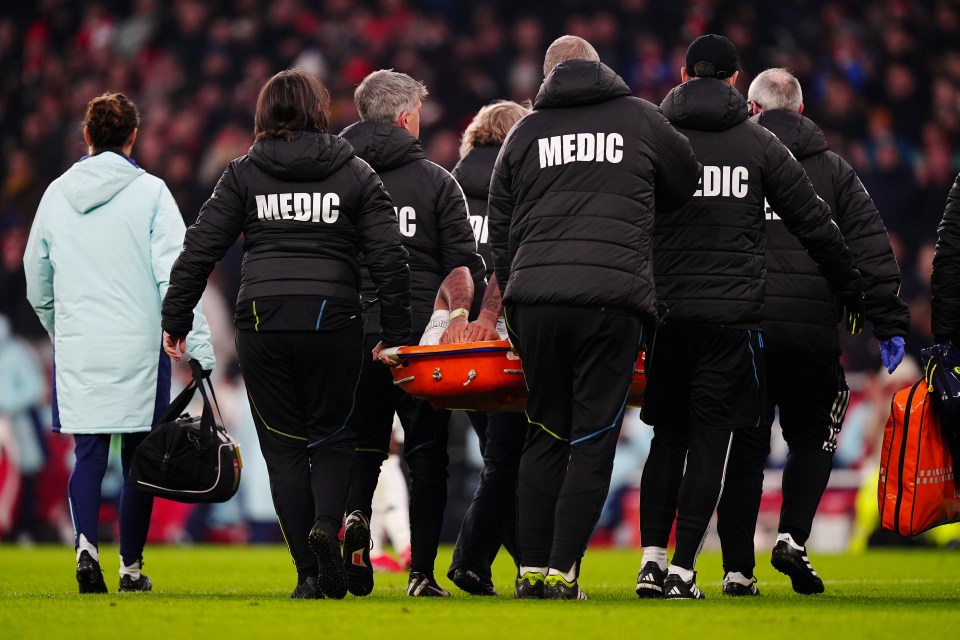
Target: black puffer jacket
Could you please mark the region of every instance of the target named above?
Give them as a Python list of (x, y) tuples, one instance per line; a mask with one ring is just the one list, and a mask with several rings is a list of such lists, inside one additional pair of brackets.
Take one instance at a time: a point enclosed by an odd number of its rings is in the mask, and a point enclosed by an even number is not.
[(939, 227), (931, 280), (932, 292), (932, 331), (939, 342), (950, 338), (956, 342), (960, 337), (960, 174), (949, 193), (942, 221)]
[[(801, 163), (819, 196), (830, 206), (833, 217), (853, 254), (864, 283), (866, 316), (872, 323), (875, 336), (880, 339), (906, 335), (909, 329), (909, 309), (899, 297), (900, 273), (880, 214), (852, 168), (844, 159), (829, 150), (825, 136), (816, 124), (798, 113), (784, 110), (765, 111), (752, 119), (774, 133)], [(767, 284), (763, 326), (767, 348), (774, 353), (840, 353), (837, 327), (840, 308), (819, 271), (798, 240), (786, 230), (775, 210), (767, 209)]]
[(356, 157), (350, 144), (333, 135), (304, 130), (291, 141), (270, 138), (255, 142), (247, 155), (230, 162), (209, 200), (202, 206), (197, 222), (187, 230), (183, 250), (172, 268), (170, 283), (162, 308), (162, 328), (173, 336), (184, 336), (191, 328), (194, 308), (200, 298), (213, 267), (243, 232), (245, 253), (237, 307), (259, 298), (335, 298), (358, 301), (360, 286), (359, 255), (362, 249), (382, 305), (382, 339), (389, 345), (407, 344), (411, 333), (407, 253), (400, 241), (390, 200), (374, 170)]
[[(432, 314), (434, 301), (441, 283), (455, 267), (468, 266), (479, 291), (483, 289), (485, 270), (483, 260), (476, 251), (476, 244), (467, 213), (465, 198), (459, 185), (445, 169), (426, 159), (420, 141), (408, 131), (392, 125), (372, 122), (358, 122), (345, 129), (340, 135), (353, 145), (359, 157), (368, 162), (379, 175), (391, 197), (398, 217), (401, 240), (408, 251), (411, 277), (411, 300), (413, 315), (413, 329), (415, 336), (423, 332)], [(375, 303), (366, 315), (366, 333), (377, 333)], [(375, 297), (373, 283), (365, 276), (363, 290), (365, 299)]]
[(703, 165), (701, 185), (687, 205), (669, 216), (657, 216), (654, 238), (654, 258), (658, 298), (669, 306), (669, 322), (759, 329), (764, 298), (765, 263), (764, 256), (764, 196), (780, 213), (788, 230), (796, 236), (819, 265), (834, 292), (842, 296), (859, 297), (862, 285), (850, 252), (830, 214), (829, 208), (818, 198), (800, 165), (770, 131), (747, 119), (747, 106), (740, 92), (719, 79), (701, 78), (679, 85), (668, 94), (660, 107), (671, 123), (689, 139), (699, 162)]
[(654, 206), (665, 211), (684, 205), (696, 187), (697, 163), (685, 138), (674, 130), (655, 106), (631, 95), (629, 88), (610, 68), (598, 62), (572, 61), (560, 65), (547, 77), (536, 98), (533, 112), (515, 125), (504, 144), (494, 170), (489, 199), (489, 235), (498, 283), (505, 283), (505, 303), (615, 307), (651, 319), (654, 315), (655, 296), (651, 265), (651, 236)]
[(496, 159), (500, 151), (501, 145), (482, 145), (472, 148), (457, 164), (451, 173), (461, 186), (467, 199), (469, 216), (477, 244), (477, 250), (484, 259), (488, 278), (493, 272), (493, 263), (490, 251), (488, 227), (488, 202), (490, 181)]

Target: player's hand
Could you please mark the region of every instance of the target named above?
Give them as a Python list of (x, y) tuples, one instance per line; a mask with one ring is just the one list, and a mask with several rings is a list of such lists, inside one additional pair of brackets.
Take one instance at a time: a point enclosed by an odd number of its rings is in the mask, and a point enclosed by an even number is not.
[(164, 331), (163, 334), (162, 344), (164, 352), (175, 362), (180, 362), (183, 356), (186, 352), (186, 336), (175, 337)]
[(389, 353), (383, 353), (386, 349), (386, 348), (381, 339), (377, 344), (372, 351), (372, 361), (380, 360), (380, 362), (389, 367), (393, 368), (401, 365), (401, 362), (395, 357), (395, 354), (391, 349)]
[(465, 337), (469, 324), (466, 318), (462, 316), (459, 316), (450, 320), (448, 326), (440, 338), (439, 344), (453, 344), (469, 342)]
[(495, 340), (499, 340), (499, 335), (496, 330), (495, 326), (486, 321), (481, 318), (473, 322), (469, 323), (465, 333), (465, 342), (474, 342)]

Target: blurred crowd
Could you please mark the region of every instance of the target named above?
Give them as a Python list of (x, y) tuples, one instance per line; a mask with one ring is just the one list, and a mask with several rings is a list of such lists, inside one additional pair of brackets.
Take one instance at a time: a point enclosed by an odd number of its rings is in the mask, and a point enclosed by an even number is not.
[[(739, 50), (742, 72), (738, 87), (744, 92), (755, 74), (771, 66), (788, 67), (805, 89), (805, 113), (821, 126), (832, 148), (851, 162), (875, 201), (889, 232), (903, 275), (902, 293), (914, 317), (906, 351), (916, 357), (929, 342), (929, 280), (937, 224), (960, 161), (954, 143), (960, 130), (960, 4), (949, 0), (781, 0), (777, 2), (721, 0), (532, 0), (527, 2), (435, 0), (103, 0), (97, 1), (40, 0), (3, 7), (0, 22), (0, 314), (9, 319), (9, 331), (0, 333), (0, 364), (13, 343), (49, 370), (49, 343), (25, 297), (21, 256), (33, 216), (46, 186), (84, 153), (80, 125), (87, 100), (106, 90), (124, 91), (139, 105), (143, 119), (133, 156), (142, 167), (166, 181), (190, 225), (229, 160), (245, 153), (252, 141), (253, 110), (258, 89), (276, 71), (296, 65), (322, 78), (333, 96), (332, 132), (357, 120), (352, 91), (365, 75), (379, 68), (394, 68), (425, 82), (430, 92), (422, 113), (422, 139), (429, 159), (449, 169), (457, 162), (461, 132), (480, 107), (498, 98), (533, 99), (541, 82), (543, 52), (553, 39), (564, 32), (587, 38), (639, 96), (658, 103), (678, 81), (685, 49), (692, 39), (709, 31), (726, 35)], [(239, 250), (219, 267), (204, 298), (225, 380), (233, 358), (230, 310), (239, 282)], [(882, 414), (889, 380), (880, 377), (877, 344), (865, 334), (845, 344), (845, 365), (856, 396)], [(29, 479), (69, 453), (43, 432), (49, 409), (48, 370), (28, 416), (38, 436), (27, 478), (25, 500), (42, 502), (43, 484), (32, 486)], [(876, 427), (886, 416), (861, 431), (843, 464), (857, 468), (873, 450)], [(1, 396), (0, 419), (13, 422), (26, 416)], [(4, 496), (0, 490), (0, 534), (10, 532)], [(470, 496), (470, 473), (453, 476), (465, 484), (450, 494)], [(27, 517), (56, 523), (56, 517), (27, 508)], [(0, 396), (10, 394), (9, 379), (0, 371)], [(0, 488), (8, 466), (0, 455)], [(469, 461), (469, 443), (457, 459)]]

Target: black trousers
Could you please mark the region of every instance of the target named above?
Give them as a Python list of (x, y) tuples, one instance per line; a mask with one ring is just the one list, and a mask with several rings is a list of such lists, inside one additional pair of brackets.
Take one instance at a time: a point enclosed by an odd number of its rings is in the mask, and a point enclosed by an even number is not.
[(638, 317), (602, 309), (545, 305), (509, 305), (506, 315), (512, 338), (520, 354), (529, 391), (526, 412), (530, 425), (521, 458), (518, 485), (518, 541), (522, 566), (547, 566), (567, 572), (582, 557), (607, 495), (615, 450), (642, 335), (641, 321)]
[(713, 514), (725, 489), (724, 483), (734, 433), (740, 430), (758, 430), (765, 396), (763, 342), (759, 332), (741, 329), (666, 324), (658, 329), (646, 359), (647, 386), (643, 415), (645, 421), (654, 426), (654, 437), (641, 479), (640, 512), (641, 541), (644, 546), (666, 547), (672, 525), (676, 518), (676, 547), (672, 564), (693, 570)]
[(764, 466), (770, 451), (771, 427), (778, 407), (783, 436), (789, 447), (782, 480), (782, 503), (778, 531), (791, 535), (798, 544), (804, 545), (809, 536), (818, 506), (830, 477), (837, 440), (846, 412), (850, 394), (838, 356), (817, 354), (799, 355), (767, 355), (767, 403), (765, 419), (761, 429), (738, 431), (735, 436), (726, 484), (727, 488), (718, 508), (718, 531), (721, 541), (725, 571), (738, 571), (750, 577), (755, 565), (754, 538), (762, 492)]
[(516, 527), (516, 494), (521, 455), (528, 425), (526, 417), (521, 413), (492, 413), (470, 412), (468, 415), (478, 435), (483, 457), (483, 464), (477, 489), (461, 525), (448, 575), (451, 579), (457, 569), (470, 570), (485, 579), (491, 579), (491, 566), (502, 544), (514, 560), (515, 564), (519, 564)]
[(360, 372), (362, 354), (362, 327), (358, 324), (330, 332), (261, 332), (238, 330), (236, 339), (237, 351), (262, 452), (267, 465), (274, 505), (286, 541), (300, 576), (317, 575), (317, 561), (307, 543), (308, 533), (316, 522), (332, 536), (338, 536), (343, 516), (355, 445), (346, 421), (354, 408), (354, 396)]
[(450, 411), (433, 409), (428, 402), (414, 398), (392, 383), (393, 377), (385, 365), (372, 359), (370, 353), (378, 340), (378, 336), (367, 336), (364, 345), (364, 359), (357, 394), (357, 406), (348, 423), (356, 435), (356, 451), (346, 511), (361, 510), (369, 520), (372, 510), (372, 501), (383, 461), (387, 459), (394, 414), (398, 415), (404, 431), (404, 456), (410, 475), (411, 571), (432, 575), (438, 548), (447, 496), (448, 434)]

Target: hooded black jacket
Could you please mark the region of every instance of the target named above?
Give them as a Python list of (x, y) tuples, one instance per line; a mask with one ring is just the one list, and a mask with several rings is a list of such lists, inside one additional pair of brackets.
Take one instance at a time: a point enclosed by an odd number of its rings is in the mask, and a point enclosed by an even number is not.
[(931, 280), (932, 294), (932, 330), (938, 342), (948, 339), (957, 340), (960, 336), (960, 174), (949, 193), (942, 221), (939, 227)]
[(484, 260), (488, 278), (493, 272), (493, 263), (490, 251), (488, 227), (488, 202), (490, 182), (495, 162), (500, 150), (501, 145), (480, 145), (473, 147), (457, 164), (451, 173), (461, 186), (466, 197), (470, 221), (477, 243), (477, 250)]
[(624, 81), (603, 63), (575, 60), (558, 65), (541, 86), (532, 113), (520, 120), (508, 134), (496, 163), (489, 196), (489, 236), (498, 283), (506, 283), (504, 298), (506, 303), (612, 307), (650, 319), (654, 317), (655, 294), (651, 264), (651, 240), (654, 206), (667, 212), (686, 203), (696, 186), (697, 164), (687, 140), (669, 125), (656, 106), (632, 96)]
[[(782, 110), (764, 111), (752, 119), (775, 134), (800, 162), (818, 195), (828, 204), (861, 273), (865, 295), (865, 315), (872, 323), (875, 336), (882, 340), (896, 335), (905, 336), (909, 330), (909, 309), (899, 297), (900, 273), (880, 214), (852, 168), (844, 159), (830, 151), (825, 137), (817, 125), (797, 112)], [(840, 319), (838, 304), (816, 266), (797, 239), (787, 231), (775, 211), (767, 208), (767, 284), (762, 326), (767, 347), (772, 353), (840, 353), (837, 325)]]
[(703, 169), (700, 187), (686, 206), (668, 216), (657, 216), (654, 238), (654, 263), (658, 298), (668, 306), (669, 322), (759, 329), (764, 298), (765, 263), (764, 256), (764, 196), (781, 216), (788, 230), (797, 236), (818, 265), (835, 293), (845, 299), (861, 296), (861, 280), (839, 230), (831, 218), (829, 207), (817, 196), (802, 167), (772, 133), (747, 118), (746, 102), (737, 90), (721, 80), (700, 77), (673, 88), (661, 105), (662, 112), (679, 131), (687, 136)]
[[(467, 213), (465, 198), (459, 185), (445, 169), (426, 159), (420, 141), (408, 131), (392, 125), (367, 121), (355, 123), (340, 133), (356, 150), (358, 156), (370, 164), (380, 177), (392, 199), (398, 217), (401, 239), (409, 254), (414, 336), (422, 333), (429, 321), (440, 284), (455, 267), (465, 266), (469, 268), (479, 292), (483, 290), (485, 271), (483, 260), (476, 251), (476, 243)], [(366, 315), (366, 333), (377, 333), (375, 303)], [(365, 298), (372, 299), (376, 296), (372, 281), (365, 276), (362, 290)]]
[(388, 345), (407, 344), (410, 337), (410, 280), (406, 251), (401, 243), (390, 199), (374, 170), (356, 157), (350, 144), (333, 135), (303, 130), (291, 141), (271, 137), (254, 143), (247, 155), (231, 161), (208, 201), (202, 206), (197, 222), (186, 231), (183, 250), (172, 268), (169, 287), (162, 306), (162, 328), (173, 336), (185, 336), (192, 326), (193, 310), (201, 296), (211, 270), (243, 232), (244, 238), (242, 281), (237, 303), (239, 316), (241, 306), (260, 298), (335, 298), (359, 301), (360, 282), (359, 255), (362, 250), (382, 303), (382, 339)]

